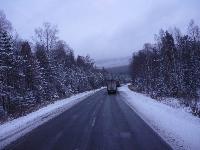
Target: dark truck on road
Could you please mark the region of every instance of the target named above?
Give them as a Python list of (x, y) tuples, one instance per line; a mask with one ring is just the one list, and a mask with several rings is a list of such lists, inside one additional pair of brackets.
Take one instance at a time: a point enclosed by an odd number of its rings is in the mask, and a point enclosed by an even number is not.
[(107, 90), (108, 94), (116, 94), (117, 90), (117, 84), (116, 80), (107, 80)]

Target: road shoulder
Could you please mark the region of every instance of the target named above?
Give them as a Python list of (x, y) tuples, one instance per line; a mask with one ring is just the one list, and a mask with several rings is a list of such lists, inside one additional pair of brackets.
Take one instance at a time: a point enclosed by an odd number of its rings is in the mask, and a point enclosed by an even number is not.
[(119, 90), (125, 101), (142, 119), (168, 143), (172, 146), (173, 149), (187, 150), (192, 149), (198, 149), (200, 146), (200, 142), (199, 144), (200, 138), (200, 119), (196, 117), (189, 113), (185, 112), (180, 109), (176, 109), (171, 107), (167, 105), (152, 99), (142, 94), (134, 92), (129, 90), (127, 86), (125, 86), (119, 89)]
[(57, 101), (52, 104), (48, 105), (47, 106), (40, 109), (27, 115), (13, 120), (0, 125), (0, 149), (2, 149), (9, 144), (23, 136), (34, 129), (48, 121), (53, 118), (64, 112), (85, 99), (90, 96), (102, 89), (96, 89), (98, 90), (94, 90), (82, 93), (72, 96), (72, 97)]

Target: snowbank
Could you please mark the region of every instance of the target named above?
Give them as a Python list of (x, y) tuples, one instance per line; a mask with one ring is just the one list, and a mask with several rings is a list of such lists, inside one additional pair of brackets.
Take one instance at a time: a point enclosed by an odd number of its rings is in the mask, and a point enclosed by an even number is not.
[(1, 149), (15, 140), (29, 132), (40, 125), (48, 121), (49, 120), (65, 111), (84, 99), (98, 91), (102, 89), (97, 89), (99, 90), (95, 90), (82, 93), (72, 96), (72, 97), (57, 101), (56, 102), (38, 110), (27, 115), (8, 122), (1, 125), (0, 126), (0, 149)]
[(119, 89), (121, 94), (124, 98), (125, 102), (136, 112), (140, 115), (143, 120), (150, 126), (164, 139), (171, 145), (173, 149), (195, 150), (199, 150), (200, 148), (200, 118), (194, 116), (186, 110), (184, 108), (178, 107), (172, 107), (165, 104), (152, 99), (142, 94), (134, 92), (129, 90), (127, 86), (124, 86)]

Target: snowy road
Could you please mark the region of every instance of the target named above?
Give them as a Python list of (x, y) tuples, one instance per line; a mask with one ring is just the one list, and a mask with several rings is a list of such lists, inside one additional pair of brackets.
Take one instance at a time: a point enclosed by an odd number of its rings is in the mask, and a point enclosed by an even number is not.
[(7, 147), (6, 149), (27, 150), (47, 150), (51, 149), (60, 150), (58, 149), (69, 150), (134, 150), (132, 149), (141, 150), (160, 150), (171, 149), (136, 113), (124, 102), (123, 97), (119, 92), (117, 95), (107, 95), (106, 90), (104, 89), (88, 97), (86, 100), (82, 101), (73, 107), (69, 109), (60, 115), (50, 120), (19, 139)]

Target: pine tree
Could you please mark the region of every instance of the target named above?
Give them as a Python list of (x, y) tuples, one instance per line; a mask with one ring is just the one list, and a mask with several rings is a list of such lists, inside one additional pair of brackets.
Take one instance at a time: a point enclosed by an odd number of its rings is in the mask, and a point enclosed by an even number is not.
[(24, 103), (29, 105), (29, 107), (30, 107), (36, 103), (40, 103), (42, 100), (42, 98), (43, 90), (41, 86), (42, 82), (39, 68), (38, 64), (31, 50), (31, 48), (28, 42), (26, 41), (24, 42), (22, 42), (21, 47), (20, 54), (22, 62), (21, 61), (20, 69), (23, 74), (24, 78), (24, 82), (20, 84), (23, 85), (24, 83), (24, 87), (21, 87), (22, 93), (24, 97)]
[(16, 82), (17, 72), (15, 66), (16, 65), (15, 61), (14, 52), (13, 54), (12, 40), (11, 36), (5, 31), (4, 30), (0, 30), (0, 70), (1, 92), (1, 98), (3, 102), (4, 110), (8, 112), (9, 113), (12, 108), (11, 107), (11, 101), (15, 100), (13, 99), (15, 90), (14, 89)]
[(38, 45), (37, 45), (36, 49), (36, 53), (35, 53), (37, 60), (38, 60), (41, 72), (41, 75), (43, 79), (43, 84), (42, 86), (45, 92), (45, 96), (44, 96), (47, 101), (52, 101), (59, 97), (59, 95), (56, 88), (57, 87), (56, 85), (58, 81), (55, 77), (56, 75), (56, 69), (54, 68), (58, 67), (53, 64), (56, 64), (52, 61), (54, 61), (51, 57), (49, 52), (46, 51), (44, 46)]
[(176, 96), (178, 91), (177, 86), (175, 85), (177, 85), (176, 81), (177, 81), (176, 67), (177, 51), (174, 42), (173, 36), (166, 31), (165, 35), (162, 39), (161, 57), (162, 59), (162, 75), (164, 78), (164, 83), (166, 86), (165, 91), (165, 95), (174, 96)]

